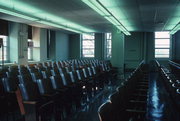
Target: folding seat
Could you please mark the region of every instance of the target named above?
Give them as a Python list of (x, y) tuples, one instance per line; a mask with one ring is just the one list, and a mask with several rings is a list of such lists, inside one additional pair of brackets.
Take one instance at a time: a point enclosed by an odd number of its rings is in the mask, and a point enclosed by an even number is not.
[[(180, 89), (179, 87), (176, 91), (176, 96), (175, 94), (176, 100), (175, 100), (177, 107), (178, 111), (180, 111), (180, 100), (179, 102), (180, 98)], [(180, 114), (180, 113), (179, 112), (179, 114)]]
[(50, 77), (53, 88), (57, 93), (58, 91), (58, 93), (62, 99), (62, 103), (66, 105), (64, 106), (67, 106), (67, 108), (71, 107), (68, 105), (71, 105), (71, 99), (72, 101), (71, 96), (71, 92), (67, 89), (69, 88), (65, 87), (65, 81), (64, 83), (62, 79), (59, 75), (57, 76), (52, 76)]
[(122, 95), (121, 95), (117, 92), (113, 93), (113, 94), (109, 96), (109, 99), (111, 103), (111, 108), (113, 109), (113, 113), (111, 115), (113, 118), (117, 120), (119, 117), (119, 115), (120, 117), (123, 110), (124, 112), (123, 108), (124, 110), (123, 106), (123, 102), (121, 100), (121, 96), (124, 96)]
[(72, 69), (70, 70), (75, 71), (76, 70), (76, 66), (73, 65), (69, 67)]
[(61, 67), (59, 68), (58, 69), (60, 74), (62, 73), (64, 73), (62, 74), (67, 73), (66, 68), (65, 67)]
[(44, 62), (42, 63), (43, 67), (49, 67), (50, 66), (49, 62)]
[[(2, 102), (1, 101), (2, 105), (1, 109), (3, 109), (2, 113), (3, 111), (7, 117), (7, 118), (11, 118), (10, 117), (14, 119), (12, 120), (16, 120), (17, 118), (17, 112), (21, 111), (19, 109), (19, 108), (16, 96), (17, 85), (17, 81), (16, 83), (17, 80), (15, 80), (11, 77), (7, 78), (9, 77), (4, 77), (3, 79), (2, 77), (2, 82), (4, 93), (0, 95), (3, 95)], [(18, 115), (19, 117), (21, 116), (19, 115)]]
[(7, 105), (8, 107), (7, 99), (5, 94), (5, 90), (4, 90), (2, 82), (0, 80), (0, 108), (1, 106), (0, 111), (0, 118), (1, 120), (6, 119), (8, 119), (8, 111), (7, 108), (8, 110)]
[(23, 99), (23, 101), (25, 112), (25, 121), (46, 121), (53, 117), (52, 116), (54, 111), (53, 110), (54, 105), (53, 101), (45, 99), (41, 96), (36, 83), (32, 82), (34, 83), (22, 84), (24, 83), (20, 84), (19, 85), (20, 91), (22, 95)]
[(68, 66), (65, 67), (66, 73), (68, 73), (72, 71), (70, 67)]
[(18, 69), (20, 75), (30, 75), (30, 72), (27, 67), (23, 66), (24, 67), (19, 67), (19, 71)]
[(107, 102), (103, 104), (99, 107), (98, 112), (98, 113), (100, 120), (101, 121), (117, 121), (113, 119), (114, 117), (112, 115), (113, 111), (114, 112), (112, 108), (111, 102)]
[(102, 79), (100, 74), (98, 72), (97, 74), (97, 69), (95, 67), (91, 66), (89, 70), (90, 72), (90, 69), (93, 76), (94, 76), (95, 82), (99, 89), (103, 89), (104, 88), (104, 84), (103, 79)]
[[(36, 82), (40, 91), (41, 95), (46, 96), (48, 100), (49, 100), (49, 99), (54, 101), (55, 107), (55, 116), (56, 116), (55, 118), (59, 120), (62, 118), (62, 113), (64, 106), (64, 105), (62, 105), (67, 103), (63, 102), (63, 101), (65, 98), (61, 96), (66, 96), (62, 93), (67, 92), (66, 91), (65, 87), (63, 91), (61, 88), (61, 91), (53, 88), (55, 85), (53, 86), (52, 80), (52, 76), (48, 77), (46, 72), (44, 72), (42, 71), (43, 78), (42, 79), (38, 79)], [(60, 83), (55, 83), (58, 84)], [(64, 93), (66, 94), (68, 93)], [(65, 105), (66, 106), (68, 105)]]
[(82, 77), (84, 81), (86, 86), (87, 92), (90, 98), (92, 97), (93, 93), (95, 93), (96, 88), (96, 84), (92, 77), (90, 76), (87, 68), (83, 68), (81, 72), (80, 70), (81, 75), (84, 75)]
[[(83, 87), (82, 83), (79, 82), (77, 76), (75, 72), (69, 72), (68, 75), (70, 78), (69, 78), (71, 82), (69, 83), (67, 83), (67, 85), (72, 85), (70, 87), (72, 96), (73, 98), (73, 102), (75, 102), (76, 108), (79, 108), (80, 107), (83, 95)], [(67, 82), (67, 77), (66, 80)], [(70, 86), (66, 86), (68, 87)]]
[(66, 86), (67, 87), (72, 89), (73, 91), (73, 89), (76, 90), (77, 88), (77, 84), (76, 83), (73, 75), (72, 72), (68, 72), (70, 73), (60, 74), (63, 81)]
[(51, 71), (52, 70), (48, 70), (46, 71), (41, 71), (41, 73), (44, 79), (45, 78), (50, 78), (52, 76)]
[(59, 70), (56, 68), (50, 70), (51, 72), (52, 77), (53, 76), (57, 76), (60, 75)]

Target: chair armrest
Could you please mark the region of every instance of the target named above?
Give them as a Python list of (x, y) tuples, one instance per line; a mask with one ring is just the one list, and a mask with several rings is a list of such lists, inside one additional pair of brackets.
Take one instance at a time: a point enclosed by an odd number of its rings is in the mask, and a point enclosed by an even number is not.
[(34, 105), (38, 103), (37, 101), (23, 101), (24, 104), (30, 104)]

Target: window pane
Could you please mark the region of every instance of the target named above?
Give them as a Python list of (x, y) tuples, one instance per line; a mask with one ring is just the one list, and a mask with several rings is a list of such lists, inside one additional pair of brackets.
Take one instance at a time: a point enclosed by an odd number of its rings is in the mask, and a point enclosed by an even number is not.
[[(3, 53), (4, 57), (4, 61), (7, 61), (7, 55), (8, 57), (7, 53), (8, 54), (7, 50), (8, 52), (7, 48), (8, 44), (7, 46), (8, 42), (7, 36), (0, 35), (0, 38), (4, 39), (3, 40), (3, 48), (4, 46), (3, 50), (4, 48)], [(0, 61), (2, 61), (2, 48), (0, 48)]]
[(111, 50), (112, 46), (111, 41), (112, 43), (111, 37), (112, 39), (112, 34), (110, 33), (106, 33), (106, 49), (105, 47), (106, 51), (105, 54), (106, 52), (106, 58), (111, 58)]
[(169, 58), (169, 56), (170, 52), (169, 54), (170, 48), (170, 36), (169, 32), (155, 32), (155, 58)]
[(82, 43), (82, 53), (83, 55), (81, 56), (86, 57), (94, 57), (94, 40), (95, 36), (94, 38), (94, 33), (92, 34), (83, 34), (82, 37), (83, 38)]
[(169, 49), (155, 49), (155, 57), (158, 58), (169, 58)]
[[(33, 53), (32, 47), (34, 46), (29, 46), (28, 44), (29, 48), (28, 46), (28, 53), (27, 51), (28, 56), (28, 60), (32, 60), (32, 51)], [(30, 39), (28, 39), (28, 42), (32, 42), (32, 40)]]
[(170, 40), (168, 39), (155, 39), (155, 48), (169, 48), (170, 46)]
[(111, 33), (106, 33), (106, 39), (111, 39)]
[(170, 36), (169, 32), (155, 32), (155, 38), (170, 38)]
[(107, 58), (111, 58), (111, 48), (108, 48), (107, 51)]
[(94, 38), (94, 33), (90, 34), (83, 34), (82, 37), (83, 35), (83, 40), (86, 39), (94, 39), (95, 37)]
[(28, 60), (32, 59), (31, 58), (31, 55), (30, 48), (28, 48)]

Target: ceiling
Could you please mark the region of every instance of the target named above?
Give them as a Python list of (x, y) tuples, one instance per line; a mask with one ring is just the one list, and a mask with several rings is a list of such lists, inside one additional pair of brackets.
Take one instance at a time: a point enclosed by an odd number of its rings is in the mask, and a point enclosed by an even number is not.
[[(180, 22), (180, 1), (178, 0), (100, 0), (100, 1), (115, 17), (130, 31), (145, 31), (149, 32), (154, 31), (171, 30), (176, 24)], [(87, 28), (89, 28), (97, 32), (108, 32), (112, 31), (113, 25), (107, 20), (102, 16), (101, 16), (95, 11), (85, 4), (80, 0), (17, 0), (30, 6), (33, 6), (33, 8), (38, 8), (39, 11), (32, 12), (32, 14), (38, 14), (42, 12), (45, 13), (50, 13), (54, 15), (54, 16), (58, 16), (77, 24)], [(49, 26), (37, 23), (36, 21), (31, 21), (0, 13), (0, 18), (18, 22), (26, 23), (35, 26), (47, 28), (53, 28)], [(12, 1), (14, 0), (10, 0), (8, 1)], [(1, 4), (0, 7), (1, 9)]]

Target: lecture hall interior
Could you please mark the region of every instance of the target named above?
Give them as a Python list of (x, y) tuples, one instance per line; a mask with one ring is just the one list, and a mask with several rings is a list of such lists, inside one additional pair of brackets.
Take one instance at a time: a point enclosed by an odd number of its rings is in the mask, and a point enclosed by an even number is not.
[(0, 121), (180, 121), (180, 0), (0, 0)]

